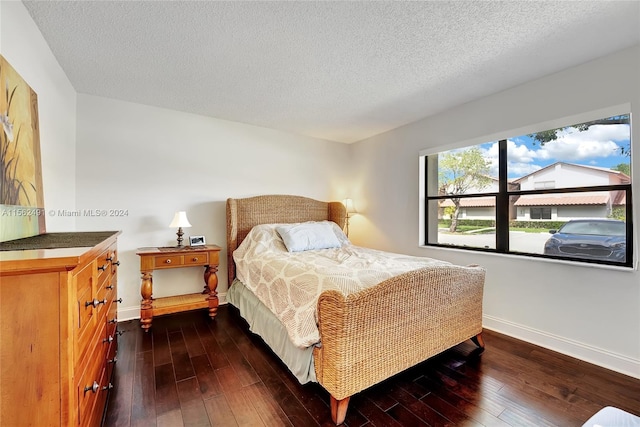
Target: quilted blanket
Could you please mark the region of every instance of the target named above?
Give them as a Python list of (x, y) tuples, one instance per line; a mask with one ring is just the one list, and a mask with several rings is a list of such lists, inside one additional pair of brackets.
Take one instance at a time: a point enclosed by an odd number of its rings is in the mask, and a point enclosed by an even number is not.
[(237, 276), (280, 320), (284, 325), (292, 342), (299, 347), (304, 348), (318, 343), (320, 339), (317, 324), (316, 306), (320, 294), (327, 290), (337, 290), (346, 296), (377, 284), (389, 278), (402, 273), (434, 265), (450, 265), (450, 263), (429, 258), (404, 255), (375, 250), (352, 245), (338, 226), (331, 222), (334, 231), (342, 244), (339, 248), (324, 249), (289, 253), (276, 230), (277, 224), (259, 225), (253, 228), (233, 255), (237, 270)]

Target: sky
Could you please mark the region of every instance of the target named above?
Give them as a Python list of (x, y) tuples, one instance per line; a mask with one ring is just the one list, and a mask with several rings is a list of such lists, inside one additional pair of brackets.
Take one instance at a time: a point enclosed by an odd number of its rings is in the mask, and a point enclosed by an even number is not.
[[(518, 136), (507, 140), (508, 150), (508, 178), (518, 178), (536, 171), (556, 162), (564, 162), (598, 167), (611, 168), (622, 163), (630, 164), (630, 157), (622, 154), (620, 148), (628, 149), (630, 145), (630, 124), (612, 125), (593, 125), (588, 130), (581, 132), (574, 128), (568, 128), (560, 132), (557, 140), (549, 142), (542, 146), (527, 135)], [(498, 141), (483, 144), (479, 146), (485, 157), (491, 164), (491, 175), (498, 177)]]

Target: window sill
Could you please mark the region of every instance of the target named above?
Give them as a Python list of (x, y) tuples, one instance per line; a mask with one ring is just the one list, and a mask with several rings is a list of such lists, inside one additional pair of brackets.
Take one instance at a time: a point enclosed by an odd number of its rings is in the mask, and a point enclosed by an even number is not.
[(450, 251), (458, 253), (473, 254), (477, 254), (489, 256), (495, 256), (514, 259), (522, 261), (539, 262), (560, 264), (572, 267), (605, 269), (623, 272), (633, 272), (638, 270), (638, 260), (635, 259), (632, 267), (582, 262), (558, 259), (531, 256), (512, 254), (499, 253), (480, 249), (476, 250), (470, 249), (464, 249), (452, 246), (450, 247), (446, 246), (424, 245), (420, 244), (418, 248), (427, 249)]

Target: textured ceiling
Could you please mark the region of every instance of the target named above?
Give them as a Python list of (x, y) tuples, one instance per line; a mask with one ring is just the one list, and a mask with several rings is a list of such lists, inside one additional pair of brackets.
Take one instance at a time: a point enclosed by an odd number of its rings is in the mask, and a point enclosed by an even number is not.
[(297, 133), (340, 142), (354, 142), (478, 98), (630, 46), (640, 43), (640, 1), (433, 1), (403, 2), (229, 1), (23, 1), (77, 92), (178, 110)]

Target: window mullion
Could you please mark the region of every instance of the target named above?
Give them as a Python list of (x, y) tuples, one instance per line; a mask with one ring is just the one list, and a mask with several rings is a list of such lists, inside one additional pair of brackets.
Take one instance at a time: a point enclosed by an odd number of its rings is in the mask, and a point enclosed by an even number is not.
[(505, 253), (509, 252), (509, 197), (508, 190), (507, 167), (507, 140), (500, 140), (498, 145), (499, 149), (499, 157), (498, 162), (499, 168), (498, 172), (499, 178), (499, 190), (496, 199), (496, 251)]

